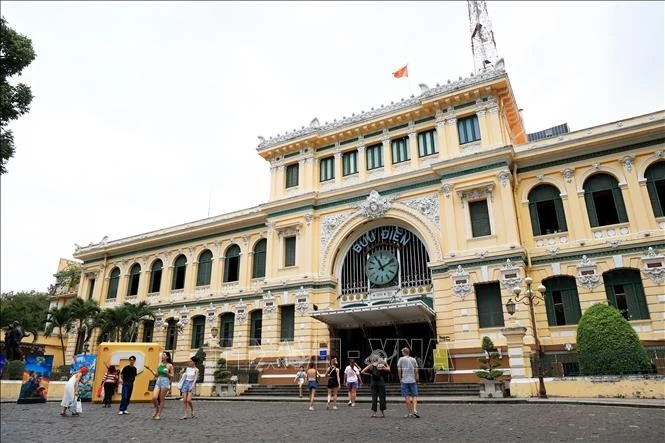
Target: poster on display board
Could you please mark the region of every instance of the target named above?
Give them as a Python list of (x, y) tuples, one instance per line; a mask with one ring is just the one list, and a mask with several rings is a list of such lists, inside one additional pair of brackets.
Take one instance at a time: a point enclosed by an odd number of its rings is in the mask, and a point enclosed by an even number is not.
[(25, 359), (25, 365), (22, 383), (17, 403), (39, 403), (46, 402), (47, 398), (48, 388), (52, 372), (53, 356), (49, 355), (39, 356), (41, 355), (28, 355)]
[(79, 383), (79, 390), (81, 401), (86, 402), (92, 401), (92, 388), (95, 376), (96, 356), (88, 354), (80, 354), (74, 356), (74, 362), (71, 368), (71, 375), (78, 371), (81, 367), (85, 366), (90, 370), (86, 375), (82, 377)]

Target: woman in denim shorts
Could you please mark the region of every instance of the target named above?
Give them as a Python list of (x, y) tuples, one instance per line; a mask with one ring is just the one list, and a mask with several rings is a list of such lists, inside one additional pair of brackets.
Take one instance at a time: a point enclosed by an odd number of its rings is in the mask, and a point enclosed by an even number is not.
[(187, 408), (189, 405), (191, 412), (191, 418), (195, 418), (192, 400), (193, 391), (199, 374), (199, 369), (195, 366), (198, 361), (197, 357), (192, 357), (188, 363), (188, 366), (185, 370), (184, 375), (185, 377), (182, 385), (180, 389), (183, 399), (183, 415), (180, 419), (187, 419)]
[(165, 398), (170, 389), (170, 386), (174, 371), (172, 363), (170, 352), (163, 352), (161, 358), (161, 364), (158, 366), (156, 374), (157, 378), (153, 392), (152, 402), (155, 408), (152, 418), (156, 420), (161, 419), (161, 414), (163, 410), (165, 402)]

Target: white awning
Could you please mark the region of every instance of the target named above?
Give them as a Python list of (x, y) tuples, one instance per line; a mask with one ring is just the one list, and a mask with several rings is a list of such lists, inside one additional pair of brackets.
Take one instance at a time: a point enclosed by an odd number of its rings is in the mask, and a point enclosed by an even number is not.
[(423, 323), (431, 321), (435, 319), (435, 312), (421, 300), (415, 300), (406, 302), (394, 303), (379, 305), (337, 309), (312, 311), (308, 314), (312, 317), (323, 322), (336, 329), (349, 329), (410, 323)]

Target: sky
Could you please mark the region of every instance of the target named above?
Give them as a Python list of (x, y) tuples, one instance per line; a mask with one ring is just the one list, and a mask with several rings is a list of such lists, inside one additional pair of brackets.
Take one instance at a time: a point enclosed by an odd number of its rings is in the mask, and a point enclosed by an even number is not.
[[(18, 79), (32, 87), (34, 99), (29, 113), (10, 124), (15, 136), (16, 152), (0, 179), (0, 291), (45, 290), (53, 282), (59, 259), (72, 257), (75, 244), (97, 243), (106, 235), (112, 240), (259, 205), (269, 200), (269, 164), (257, 154), (258, 136), (268, 137), (303, 127), (316, 117), (323, 123), (417, 94), (419, 82), (431, 86), (471, 75), (473, 64), (466, 2), (48, 2), (2, 1), (2, 13), (11, 28), (31, 38), (37, 57)], [(498, 51), (506, 67), (528, 133), (567, 122), (572, 131), (665, 109), (664, 2), (487, 2)], [(394, 79), (391, 73), (408, 63), (409, 78)]]

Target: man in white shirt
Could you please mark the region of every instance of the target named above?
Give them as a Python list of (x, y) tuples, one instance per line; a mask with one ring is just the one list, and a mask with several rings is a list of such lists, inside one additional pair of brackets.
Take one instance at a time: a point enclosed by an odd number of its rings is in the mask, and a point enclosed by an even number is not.
[(405, 400), (407, 410), (407, 414), (403, 418), (415, 417), (413, 418), (420, 418), (420, 417), (417, 411), (417, 397), (418, 393), (417, 384), (419, 378), (418, 373), (418, 365), (416, 359), (409, 356), (409, 349), (405, 347), (401, 349), (402, 357), (398, 360), (397, 367), (401, 385), (401, 393)]

